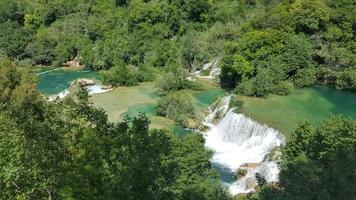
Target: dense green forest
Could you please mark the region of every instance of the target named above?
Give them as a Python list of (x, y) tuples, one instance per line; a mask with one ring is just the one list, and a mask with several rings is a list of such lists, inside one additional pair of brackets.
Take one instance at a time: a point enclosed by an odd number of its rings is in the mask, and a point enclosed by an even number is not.
[(0, 51), (22, 65), (59, 65), (77, 57), (82, 64), (94, 70), (110, 70), (103, 73), (103, 80), (108, 83), (123, 85), (134, 85), (138, 82), (155, 79), (157, 72), (170, 72), (181, 68), (187, 72), (195, 70), (205, 63), (217, 57), (221, 58), (222, 75), (221, 80), (222, 85), (229, 88), (236, 88), (236, 92), (246, 95), (264, 96), (270, 93), (286, 94), (292, 86), (303, 87), (318, 83), (328, 84), (340, 89), (356, 90), (356, 71), (355, 28), (356, 24), (355, 3), (351, 0), (227, 0), (153, 0), (149, 1), (139, 0), (50, 0), (0, 0)]
[(17, 199), (21, 200), (38, 199), (101, 199), (105, 200), (112, 199), (146, 199), (150, 200), (155, 199), (227, 199), (229, 194), (222, 188), (216, 173), (213, 169), (209, 160), (212, 153), (204, 148), (204, 141), (201, 135), (192, 134), (182, 138), (167, 130), (149, 129), (150, 122), (145, 115), (140, 115), (132, 119), (128, 118), (119, 123), (111, 123), (103, 110), (92, 107), (85, 90), (79, 90), (75, 99), (69, 99), (65, 101), (53, 103), (49, 102), (37, 92), (35, 84), (35, 77), (26, 71), (18, 71), (9, 60), (1, 59), (0, 64), (0, 165), (0, 199)]
[[(200, 134), (190, 134), (182, 138), (167, 130), (149, 129), (150, 122), (146, 116), (142, 114), (132, 119), (128, 118), (118, 123), (109, 122), (103, 110), (92, 107), (86, 91), (80, 88), (74, 98), (68, 98), (63, 101), (48, 102), (36, 89), (36, 77), (24, 69), (19, 70), (8, 58), (0, 58), (0, 187), (0, 199), (17, 199), (21, 200), (36, 199), (153, 199), (229, 200), (233, 198), (226, 191), (219, 181), (218, 176), (209, 161), (213, 153), (204, 148), (204, 140)], [(356, 120), (330, 116), (316, 130), (308, 123), (301, 125), (295, 132), (294, 136), (282, 151), (280, 183), (267, 184), (261, 176), (257, 193), (235, 197), (237, 199), (261, 200), (278, 199), (288, 200), (311, 199), (355, 199), (356, 133)]]
[(263, 177), (257, 177), (259, 184), (255, 193), (232, 197), (221, 182), (210, 161), (213, 153), (204, 147), (204, 137), (200, 134), (190, 134), (181, 138), (168, 129), (150, 129), (150, 120), (143, 114), (116, 123), (109, 121), (104, 110), (94, 107), (85, 88), (79, 87), (74, 96), (60, 101), (49, 102), (37, 89), (37, 77), (30, 71), (37, 67), (57, 67), (76, 58), (84, 67), (99, 71), (103, 84), (121, 86), (133, 86), (146, 81), (156, 81), (160, 97), (157, 106), (157, 114), (171, 119), (180, 124), (187, 124), (188, 119), (194, 117), (195, 113), (190, 96), (185, 90), (201, 90), (203, 84), (186, 79), (190, 73), (200, 69), (203, 64), (218, 58), (221, 71), (218, 85), (240, 95), (264, 97), (270, 94), (287, 95), (292, 89), (320, 84), (329, 85), (337, 89), (356, 91), (356, 2), (351, 0), (85, 0), (0, 0), (0, 199), (33, 200), (62, 200), (114, 199), (141, 200), (233, 200), (333, 200), (356, 199), (356, 121), (340, 116), (329, 116), (319, 127), (313, 127), (308, 122), (300, 125), (287, 145), (283, 147), (280, 163), (281, 169), (278, 183), (266, 183)]

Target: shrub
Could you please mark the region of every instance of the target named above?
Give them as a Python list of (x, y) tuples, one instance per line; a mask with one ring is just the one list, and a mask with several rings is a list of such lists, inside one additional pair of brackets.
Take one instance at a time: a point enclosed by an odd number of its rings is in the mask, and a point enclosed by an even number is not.
[(194, 117), (194, 108), (192, 102), (192, 98), (190, 94), (186, 92), (182, 91), (181, 92), (171, 93), (165, 96), (161, 97), (158, 101), (158, 103), (156, 109), (158, 115), (170, 118), (171, 119), (178, 123), (186, 125), (188, 121), (188, 119)]
[(124, 86), (132, 86), (137, 85), (138, 81), (137, 71), (134, 66), (116, 66), (107, 71), (103, 71), (100, 73), (102, 80), (104, 84), (110, 84)]
[(190, 89), (199, 90), (201, 87), (199, 83), (194, 82), (187, 79), (187, 72), (183, 69), (179, 67), (171, 71), (170, 71), (161, 76), (157, 81), (157, 89), (158, 87), (160, 93), (163, 94), (167, 94), (168, 92), (177, 91), (185, 89)]
[(291, 82), (287, 81), (282, 81), (280, 82), (276, 85), (275, 86), (273, 90), (273, 93), (279, 95), (287, 95), (292, 91), (294, 86), (293, 85)]
[(354, 69), (348, 69), (338, 74), (336, 82), (336, 88), (339, 89), (343, 89), (356, 90), (356, 70)]

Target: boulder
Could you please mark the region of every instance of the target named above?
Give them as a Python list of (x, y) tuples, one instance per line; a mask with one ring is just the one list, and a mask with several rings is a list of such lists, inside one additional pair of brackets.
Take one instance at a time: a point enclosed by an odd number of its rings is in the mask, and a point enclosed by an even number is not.
[(79, 85), (82, 86), (86, 86), (95, 85), (95, 81), (90, 79), (79, 79), (75, 82)]
[(249, 171), (245, 168), (238, 168), (235, 173), (234, 176), (236, 179), (240, 179), (244, 177), (248, 172)]
[(281, 159), (281, 152), (279, 147), (277, 147), (273, 149), (270, 153), (265, 156), (264, 161), (276, 161)]
[(259, 164), (260, 163), (246, 163), (242, 165), (241, 164), (241, 168), (249, 168), (253, 169), (257, 167)]

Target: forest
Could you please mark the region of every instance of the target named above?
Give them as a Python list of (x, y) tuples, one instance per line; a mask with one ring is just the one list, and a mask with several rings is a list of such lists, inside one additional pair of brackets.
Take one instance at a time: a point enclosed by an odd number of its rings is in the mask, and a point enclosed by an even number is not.
[(356, 3), (352, 0), (85, 0), (0, 0), (0, 199), (35, 200), (112, 200), (116, 199), (139, 200), (311, 200), (333, 200), (356, 199), (356, 119), (339, 115), (330, 115), (316, 127), (307, 121), (298, 125), (281, 151), (279, 182), (267, 182), (263, 176), (256, 174), (256, 192), (233, 196), (227, 191), (211, 161), (214, 153), (205, 147), (205, 138), (200, 134), (190, 134), (184, 137), (177, 136), (172, 130), (151, 128), (151, 119), (143, 113), (117, 122), (110, 121), (105, 110), (95, 106), (85, 87), (78, 87), (73, 96), (61, 100), (49, 101), (37, 90), (38, 78), (32, 71), (37, 68), (61, 67), (71, 61), (76, 60), (87, 69), (99, 72), (102, 83), (115, 87), (133, 87), (145, 82), (155, 82), (159, 97), (156, 108), (157, 115), (168, 118), (185, 127), (197, 116), (190, 91), (204, 91), (205, 83), (186, 78), (196, 71), (208, 74), (201, 66), (218, 59), (221, 72), (214, 84), (233, 95), (255, 97), (263, 99), (272, 95), (287, 96), (295, 89), (321, 85), (349, 92), (356, 92)]

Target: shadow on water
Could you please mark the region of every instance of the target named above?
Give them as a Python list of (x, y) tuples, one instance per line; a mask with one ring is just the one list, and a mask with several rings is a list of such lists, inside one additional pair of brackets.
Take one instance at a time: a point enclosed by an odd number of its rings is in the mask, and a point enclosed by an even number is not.
[(332, 88), (323, 86), (317, 86), (313, 87), (314, 91), (320, 95), (318, 96), (320, 96), (330, 103), (331, 107), (330, 108), (330, 113), (335, 114), (340, 114), (346, 117), (356, 118), (356, 93), (354, 92), (348, 91), (344, 91), (336, 90)]
[(222, 182), (228, 183), (232, 183), (236, 181), (236, 179), (234, 177), (234, 173), (229, 169), (223, 166), (216, 163), (212, 163), (213, 167), (218, 173)]

